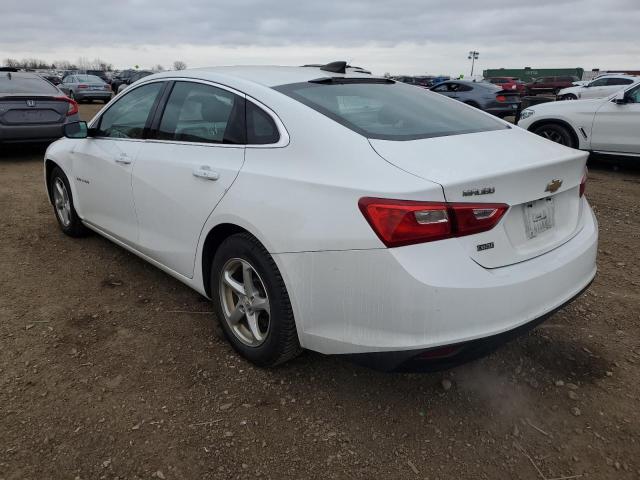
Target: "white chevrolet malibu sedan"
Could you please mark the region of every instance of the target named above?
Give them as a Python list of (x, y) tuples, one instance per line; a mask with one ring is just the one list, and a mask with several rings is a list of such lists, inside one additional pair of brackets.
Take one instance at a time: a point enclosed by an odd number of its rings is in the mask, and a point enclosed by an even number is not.
[(64, 138), (49, 146), (45, 159), (46, 187), (62, 232), (75, 237), (93, 230), (182, 281), (213, 301), (215, 314), (232, 346), (242, 355), (259, 366), (272, 366), (293, 358), (304, 349), (339, 355), (385, 370), (416, 370), (444, 368), (476, 357), (533, 326), (578, 295), (594, 279), (598, 235), (596, 221), (584, 194), (586, 153), (555, 144), (480, 111), (430, 91), (370, 75), (341, 61), (323, 66), (291, 67), (226, 67), (162, 73), (146, 77), (112, 100), (88, 125), (81, 122), (67, 126)]

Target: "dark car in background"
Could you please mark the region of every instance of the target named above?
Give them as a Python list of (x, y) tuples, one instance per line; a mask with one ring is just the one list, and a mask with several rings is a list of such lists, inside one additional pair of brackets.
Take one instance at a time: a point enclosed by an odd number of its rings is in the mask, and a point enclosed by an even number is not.
[(124, 70), (112, 80), (111, 86), (114, 93), (119, 93), (124, 90), (127, 86), (144, 77), (153, 74), (153, 72), (144, 70)]
[(41, 75), (41, 77), (53, 84), (55, 86), (57, 86), (61, 84), (62, 82), (61, 78), (55, 75)]
[(430, 90), (444, 95), (502, 118), (509, 116), (515, 116), (519, 110), (521, 98), (517, 91), (511, 90), (504, 90), (498, 86), (485, 82), (477, 82), (458, 80), (450, 80), (434, 86)]
[(63, 125), (79, 121), (78, 106), (76, 102), (65, 96), (59, 89), (39, 75), (27, 72), (1, 72), (0, 77), (0, 143), (31, 142), (48, 142), (61, 137), (63, 133)]
[(500, 87), (504, 90), (515, 90), (522, 95), (526, 92), (526, 88), (525, 83), (517, 78), (513, 77), (493, 77), (486, 79), (486, 81)]
[(536, 79), (532, 82), (526, 84), (526, 95), (534, 95), (544, 93), (551, 93), (555, 95), (561, 90), (573, 86), (573, 83), (579, 80), (578, 77), (572, 76), (550, 76), (546, 77), (543, 77)]
[(106, 72), (102, 70), (86, 70), (84, 73), (88, 75), (92, 75), (98, 77), (106, 83), (111, 84), (112, 79), (108, 76)]

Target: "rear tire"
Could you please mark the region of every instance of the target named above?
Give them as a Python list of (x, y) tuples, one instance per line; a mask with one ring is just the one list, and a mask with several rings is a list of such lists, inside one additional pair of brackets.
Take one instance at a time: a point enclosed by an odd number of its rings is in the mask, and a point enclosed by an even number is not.
[(62, 169), (56, 166), (53, 170), (51, 174), (49, 186), (55, 215), (62, 232), (72, 237), (79, 237), (86, 236), (89, 232), (76, 213), (70, 186), (67, 178)]
[(547, 123), (537, 126), (532, 132), (554, 142), (572, 148), (576, 148), (575, 142), (571, 133), (567, 128), (561, 125), (553, 123)]
[(292, 359), (301, 353), (302, 349), (299, 343), (294, 317), (288, 293), (282, 277), (273, 259), (259, 241), (246, 232), (229, 236), (219, 247), (212, 262), (211, 277), (211, 294), (216, 315), (227, 339), (238, 353), (256, 365), (263, 367), (272, 367)]

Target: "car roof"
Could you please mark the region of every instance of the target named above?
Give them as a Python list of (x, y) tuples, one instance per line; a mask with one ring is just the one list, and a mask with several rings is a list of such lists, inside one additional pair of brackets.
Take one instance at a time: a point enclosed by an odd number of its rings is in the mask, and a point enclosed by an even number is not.
[(242, 83), (251, 83), (268, 87), (272, 87), (286, 84), (306, 82), (315, 79), (326, 77), (363, 78), (371, 78), (371, 75), (347, 69), (347, 73), (343, 74), (321, 70), (319, 66), (311, 66), (307, 67), (295, 66), (221, 66), (190, 69), (178, 71), (171, 71), (154, 74), (153, 78), (173, 77), (192, 78), (219, 82), (223, 79), (236, 80)]

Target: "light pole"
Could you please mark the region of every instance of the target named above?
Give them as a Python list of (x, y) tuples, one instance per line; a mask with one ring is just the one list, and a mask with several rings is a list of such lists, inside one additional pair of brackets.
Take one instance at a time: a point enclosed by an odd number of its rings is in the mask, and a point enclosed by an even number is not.
[(479, 56), (479, 52), (477, 51), (470, 51), (467, 58), (472, 60), (471, 74), (471, 78), (473, 78), (474, 65), (476, 58), (477, 60)]

